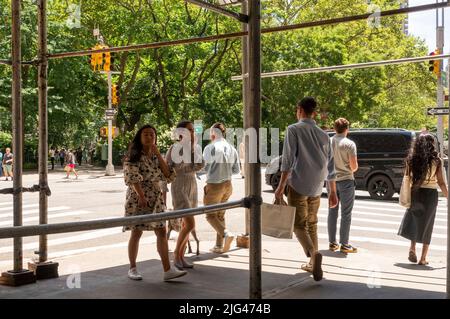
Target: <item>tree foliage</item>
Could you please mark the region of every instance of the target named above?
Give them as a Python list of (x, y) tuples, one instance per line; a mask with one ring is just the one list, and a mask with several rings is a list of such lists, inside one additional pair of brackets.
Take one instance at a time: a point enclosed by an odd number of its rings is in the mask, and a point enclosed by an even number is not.
[[(231, 127), (242, 127), (242, 90), (240, 81), (231, 81), (231, 76), (241, 74), (241, 42), (237, 39), (127, 52), (114, 54), (114, 82), (119, 86), (120, 98), (116, 123), (123, 135), (116, 142), (116, 147), (124, 149), (138, 126), (149, 122), (157, 126), (161, 132), (167, 132), (181, 119), (202, 119), (206, 127), (219, 120)], [(432, 105), (435, 96), (436, 80), (428, 70), (426, 63), (412, 64), (323, 73), (308, 74), (263, 80), (262, 122), (264, 127), (278, 127), (282, 131), (295, 120), (295, 104), (302, 96), (311, 95), (317, 97), (322, 112), (327, 114), (319, 123), (330, 126), (334, 118), (346, 117), (357, 127), (400, 127), (419, 130), (423, 125), (434, 126), (436, 120), (425, 115), (425, 107)], [(106, 45), (112, 47), (212, 35), (239, 31), (242, 27), (233, 20), (191, 5), (182, 0), (48, 0), (48, 46), (51, 53), (89, 49), (97, 43), (91, 31), (99, 26)], [(364, 21), (264, 35), (262, 41), (262, 68), (265, 72), (317, 67), (427, 55), (427, 49), (422, 41), (401, 31), (405, 16), (382, 18), (381, 23), (375, 26)], [(94, 145), (99, 141), (99, 128), (105, 125), (104, 112), (107, 105), (107, 83), (105, 75), (92, 72), (86, 56), (49, 61), (49, 144), (72, 147)], [(276, 26), (364, 13), (368, 10), (367, 0), (273, 0), (263, 2), (263, 27)], [(25, 133), (31, 139), (37, 138), (37, 73), (34, 67), (25, 65), (22, 72)], [(36, 2), (32, 0), (22, 0), (22, 51), (24, 61), (36, 58), (37, 28)], [(11, 69), (0, 64), (0, 131), (11, 132)], [(11, 46), (10, 1), (0, 0), (0, 59), (9, 59)], [(382, 9), (398, 8), (400, 0), (371, 1)], [(81, 20), (77, 26), (76, 6), (81, 6)]]

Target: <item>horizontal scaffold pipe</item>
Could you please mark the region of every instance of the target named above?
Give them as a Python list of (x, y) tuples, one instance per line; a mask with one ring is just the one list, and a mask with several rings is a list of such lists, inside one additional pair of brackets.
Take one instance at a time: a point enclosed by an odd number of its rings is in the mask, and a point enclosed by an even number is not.
[(12, 62), (9, 60), (0, 60), (0, 65), (12, 65)]
[[(380, 61), (363, 63), (333, 66), (313, 68), (291, 70), (285, 71), (280, 71), (264, 73), (261, 74), (261, 78), (269, 78), (289, 76), (302, 74), (306, 74), (328, 72), (345, 70), (354, 69), (360, 69), (367, 68), (384, 66), (389, 65), (395, 65), (409, 63), (415, 63), (433, 60), (441, 60), (445, 59), (450, 58), (450, 54), (441, 54), (443, 55), (425, 56), (421, 57), (405, 58), (401, 59)], [(235, 81), (242, 80), (244, 76), (242, 74), (237, 76), (233, 76), (231, 79)]]
[[(114, 47), (98, 50), (89, 50), (73, 52), (66, 52), (50, 54), (48, 56), (49, 59), (59, 59), (69, 57), (89, 56), (94, 53), (109, 52), (119, 52), (132, 51), (165, 47), (215, 41), (229, 39), (238, 38), (249, 35), (247, 31), (240, 32), (193, 38), (159, 42), (146, 44), (142, 44), (119, 47)], [(383, 17), (391, 16), (401, 14), (424, 11), (447, 7), (450, 5), (450, 1), (431, 4), (384, 11), (353, 16), (344, 17), (326, 20), (309, 22), (286, 26), (283, 26), (261, 29), (262, 34), (278, 32), (308, 28), (313, 27), (332, 25), (336, 24), (369, 19), (375, 14), (378, 16)]]
[(166, 220), (171, 219), (192, 216), (234, 208), (245, 207), (252, 200), (248, 198), (219, 204), (187, 209), (177, 210), (169, 212), (136, 216), (132, 216), (106, 219), (89, 221), (62, 223), (38, 225), (22, 226), (0, 228), (0, 239), (7, 238), (35, 236), (39, 235), (50, 234), (64, 233), (84, 231), (135, 225)]

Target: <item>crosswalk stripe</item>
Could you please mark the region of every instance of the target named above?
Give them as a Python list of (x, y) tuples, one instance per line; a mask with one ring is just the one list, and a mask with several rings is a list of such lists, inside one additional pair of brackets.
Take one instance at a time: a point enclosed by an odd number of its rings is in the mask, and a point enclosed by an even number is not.
[[(21, 206), (24, 208), (39, 207), (39, 204), (30, 204), (26, 205)], [(13, 209), (12, 204), (11, 207), (6, 207), (0, 208), (0, 211), (8, 211), (8, 210), (12, 211)]]
[[(108, 245), (95, 246), (79, 249), (70, 250), (66, 250), (54, 252), (50, 252), (48, 255), (48, 260), (65, 257), (87, 253), (92, 252), (96, 252), (100, 250), (112, 249), (117, 248), (128, 247), (129, 242), (127, 241), (122, 242)], [(152, 235), (150, 236), (141, 238), (140, 244), (152, 244), (156, 243), (156, 236)], [(0, 268), (3, 268), (12, 265), (12, 261), (8, 260), (9, 261), (0, 261)]]
[[(381, 218), (396, 218), (401, 220), (403, 218), (403, 214), (401, 215), (384, 214), (380, 213), (372, 213), (370, 212), (353, 210), (352, 213), (353, 214), (363, 215), (380, 217)], [(447, 219), (435, 218), (435, 221), (438, 222), (447, 222)], [(326, 208), (321, 208), (318, 210), (328, 213), (328, 209)]]
[[(398, 226), (401, 224), (398, 222), (392, 221), (388, 221), (371, 219), (355, 217), (352, 217), (352, 221), (357, 221), (382, 224), (390, 225), (394, 225)], [(434, 229), (442, 229), (446, 230), (448, 228), (445, 226), (434, 225)], [(319, 214), (320, 217), (326, 218), (329, 216), (324, 214)]]
[[(90, 214), (94, 214), (90, 211), (79, 210), (77, 211), (72, 211), (63, 213), (55, 214), (50, 215), (49, 217), (50, 221), (51, 219), (67, 217), (72, 216), (76, 216)], [(33, 221), (37, 221), (39, 220), (39, 216), (35, 216), (35, 217), (24, 218), (22, 223), (25, 223)], [(13, 221), (11, 220), (9, 221), (0, 222), (0, 226), (13, 226)]]
[[(374, 232), (387, 233), (391, 234), (396, 235), (398, 230), (386, 228), (381, 228), (369, 227), (352, 225), (351, 227), (351, 231), (354, 230), (365, 231)], [(447, 239), (447, 235), (441, 234), (437, 234), (433, 233), (432, 237), (435, 238)], [(328, 227), (328, 224), (325, 222), (318, 222), (318, 226), (324, 227)], [(337, 233), (339, 233), (339, 229), (340, 229), (339, 225), (337, 225)]]
[[(83, 241), (114, 235), (122, 233), (122, 227), (116, 228), (104, 229), (95, 231), (91, 231), (86, 233), (73, 236), (66, 237), (50, 240), (48, 242), (48, 246), (54, 246)], [(38, 242), (33, 242), (23, 245), (23, 250), (32, 250), (38, 248), (39, 244)], [(5, 253), (9, 253), (13, 251), (12, 245), (8, 247), (0, 247), (0, 254)]]
[[(48, 208), (48, 211), (49, 213), (58, 211), (65, 210), (69, 209), (71, 207), (65, 206), (58, 206), (56, 207)], [(39, 209), (34, 209), (30, 210), (27, 210), (23, 211), (22, 215), (30, 215), (34, 214), (39, 213)], [(6, 213), (0, 214), (0, 219), (6, 218), (10, 218), (14, 216), (15, 215), (11, 212), (12, 213)], [(51, 214), (48, 215), (51, 216)]]
[[(365, 206), (361, 206), (360, 204), (356, 203), (355, 202), (354, 208), (362, 209), (366, 209), (379, 211), (383, 211), (398, 212), (404, 214), (404, 213), (406, 210), (406, 208), (400, 208), (396, 209), (390, 208), (381, 208)], [(436, 215), (439, 216), (447, 216), (447, 213), (441, 213), (437, 212)]]
[[(359, 242), (385, 245), (396, 246), (409, 247), (410, 245), (410, 241), (404, 240), (392, 240), (377, 238), (365, 237), (355, 236), (351, 236), (351, 241), (354, 242)], [(446, 246), (432, 244), (431, 246), (430, 246), (432, 250), (443, 251), (447, 251), (447, 250)], [(320, 239), (324, 239), (328, 240), (328, 235), (326, 234), (319, 233), (318, 236)]]

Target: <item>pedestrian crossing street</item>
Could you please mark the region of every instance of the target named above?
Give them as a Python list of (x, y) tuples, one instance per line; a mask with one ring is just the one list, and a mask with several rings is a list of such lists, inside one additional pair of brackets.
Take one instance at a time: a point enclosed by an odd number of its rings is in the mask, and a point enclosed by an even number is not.
[[(352, 223), (350, 233), (350, 239), (351, 243), (358, 247), (362, 247), (366, 248), (373, 244), (373, 248), (382, 248), (386, 246), (392, 249), (396, 247), (409, 247), (410, 243), (409, 241), (397, 235), (398, 231), (400, 225), (406, 209), (394, 202), (387, 202), (368, 200), (360, 200), (356, 199), (352, 214)], [(447, 201), (444, 199), (440, 199), (437, 210), (431, 245), (431, 250), (435, 251), (446, 252), (447, 234)], [(319, 232), (319, 238), (328, 241), (327, 228), (327, 218), (328, 214), (327, 201), (324, 199), (319, 210), (319, 220), (318, 224)], [(337, 239), (339, 239), (339, 218), (338, 223)]]
[[(356, 247), (368, 250), (375, 249), (403, 249), (409, 246), (409, 241), (396, 235), (405, 210), (395, 202), (384, 202), (356, 199), (353, 213), (350, 240)], [(48, 235), (49, 259), (59, 258), (96, 251), (105, 251), (115, 248), (123, 248), (125, 253), (128, 242), (128, 234), (122, 232), (122, 228), (113, 228), (73, 233)], [(55, 223), (120, 217), (121, 214), (106, 216), (87, 210), (78, 210), (68, 206), (49, 207), (49, 223)], [(445, 254), (447, 234), (447, 207), (446, 200), (440, 199), (438, 207), (430, 251), (439, 254)], [(321, 249), (325, 249), (328, 242), (327, 227), (327, 200), (323, 197), (319, 214), (319, 236)], [(12, 265), (13, 239), (0, 239), (0, 269), (4, 270)], [(23, 202), (23, 225), (37, 225), (39, 218), (38, 203)], [(13, 223), (12, 202), (0, 202), (0, 227), (10, 227)], [(23, 238), (23, 255), (25, 260), (35, 257), (34, 251), (38, 249), (38, 236)], [(155, 243), (155, 237), (152, 233), (142, 238), (142, 243)], [(201, 218), (197, 218), (198, 223), (207, 223)], [(277, 240), (265, 236), (263, 240)], [(199, 239), (203, 238), (201, 232), (199, 232)], [(233, 225), (229, 225), (229, 229), (233, 230)], [(338, 221), (338, 235), (339, 233), (339, 219)]]

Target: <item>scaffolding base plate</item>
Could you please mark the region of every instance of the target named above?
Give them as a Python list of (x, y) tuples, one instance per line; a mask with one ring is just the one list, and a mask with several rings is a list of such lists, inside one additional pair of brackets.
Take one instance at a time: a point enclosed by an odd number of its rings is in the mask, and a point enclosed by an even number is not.
[(0, 278), (0, 285), (12, 286), (15, 287), (29, 284), (34, 283), (36, 283), (36, 277), (34, 273), (34, 272), (28, 270), (14, 271), (10, 270), (12, 271), (3, 272), (1, 277)]
[(37, 281), (38, 280), (46, 279), (59, 278), (58, 269), (59, 264), (55, 262), (43, 262), (39, 263), (29, 262), (28, 265), (28, 269), (33, 272), (36, 276)]

